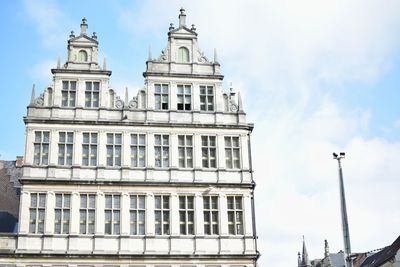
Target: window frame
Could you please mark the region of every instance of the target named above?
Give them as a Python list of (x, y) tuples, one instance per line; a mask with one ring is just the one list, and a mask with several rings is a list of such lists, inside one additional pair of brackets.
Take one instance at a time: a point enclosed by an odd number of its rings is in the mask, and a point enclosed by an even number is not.
[[(240, 136), (224, 136), (224, 142), (225, 150), (224, 148), (225, 154), (225, 167), (228, 169), (240, 169), (241, 167), (241, 153), (240, 140)], [(237, 140), (237, 146), (235, 145), (235, 141), (233, 140)], [(235, 156), (235, 150), (237, 153), (237, 159)], [(229, 140), (229, 143), (226, 141)]]
[[(96, 194), (90, 193), (80, 193), (79, 195), (80, 199), (79, 210), (79, 233), (85, 235), (91, 235), (95, 234), (96, 228), (96, 214), (97, 202), (97, 198)], [(83, 195), (86, 199), (86, 204), (84, 207), (82, 200)], [(94, 200), (92, 205), (91, 206), (92, 202), (90, 200), (92, 196)], [(93, 214), (93, 218), (91, 219), (89, 214)], [(84, 226), (85, 231), (82, 231), (82, 226)], [(82, 214), (84, 214), (84, 220), (82, 220)]]
[[(220, 231), (219, 226), (220, 217), (219, 219), (219, 197), (216, 195), (203, 195), (203, 212), (204, 230), (204, 234), (207, 235), (219, 235)], [(216, 207), (215, 208), (213, 201), (215, 200)], [(208, 201), (208, 206), (206, 203), (206, 198)], [(206, 219), (208, 216), (208, 220)]]
[[(154, 134), (154, 166), (157, 168), (169, 168), (170, 166), (170, 135), (168, 134)], [(157, 143), (157, 138), (160, 137), (160, 143)], [(164, 143), (165, 140), (168, 140), (167, 144)], [(156, 154), (159, 153), (159, 156)]]
[[(98, 153), (99, 133), (97, 132), (83, 132), (82, 135), (82, 166), (88, 167), (89, 166), (97, 166), (98, 160)], [(85, 142), (85, 135), (88, 135), (88, 142)], [(85, 149), (86, 146), (87, 148), (87, 154), (84, 153)], [(93, 142), (93, 138), (95, 135), (95, 138), (96, 142)], [(93, 150), (95, 150), (95, 153), (93, 153)], [(87, 163), (85, 163), (85, 160), (87, 160)]]
[[(130, 203), (129, 207), (130, 229), (130, 235), (145, 235), (146, 233), (146, 195), (142, 194), (130, 194), (129, 197)], [(135, 200), (136, 205), (134, 207), (132, 199), (136, 199)], [(141, 221), (140, 216), (141, 218), (141, 214), (143, 214), (143, 221)], [(141, 203), (143, 203), (143, 206), (141, 206)], [(135, 216), (136, 220), (133, 220)], [(140, 227), (142, 224), (143, 228)], [(140, 201), (143, 200), (143, 202)]]
[[(74, 132), (66, 131), (61, 131), (59, 132), (58, 133), (58, 165), (65, 166), (70, 166), (73, 164), (74, 146)], [(64, 135), (64, 141), (60, 140), (62, 135)], [(63, 150), (63, 152), (60, 151)]]
[[(178, 84), (177, 87), (177, 110), (180, 111), (191, 111), (192, 109), (192, 85), (188, 84)], [(180, 102), (180, 96), (182, 99), (182, 103), (178, 103)], [(186, 103), (186, 100), (189, 99), (189, 103)], [(187, 93), (186, 89), (189, 89), (189, 93)], [(182, 105), (182, 108), (180, 108), (180, 105)], [(181, 91), (180, 89), (181, 87)]]
[[(106, 166), (109, 167), (121, 167), (122, 163), (122, 156), (123, 158), (122, 151), (123, 137), (122, 133), (107, 133), (106, 136)], [(117, 137), (119, 137), (119, 144), (117, 141)], [(111, 138), (111, 143), (110, 140), (110, 136)]]
[(33, 164), (36, 165), (49, 165), (50, 143), (50, 131), (34, 131), (34, 138), (33, 143), (34, 147), (33, 156)]
[[(202, 135), (201, 138), (202, 164), (202, 168), (209, 168), (214, 169), (218, 167), (217, 148), (217, 137), (213, 135)], [(213, 146), (212, 144), (212, 139), (214, 144)], [(205, 139), (208, 142), (204, 142)], [(212, 153), (214, 153), (214, 156), (212, 156)]]
[[(130, 136), (131, 139), (130, 144), (130, 148), (131, 152), (130, 157), (131, 161), (130, 166), (134, 168), (141, 168), (146, 167), (146, 145), (147, 141), (146, 134), (138, 133), (131, 133)], [(141, 151), (143, 151), (143, 153), (141, 156)], [(141, 140), (143, 140), (143, 143), (141, 143)], [(136, 142), (133, 141), (136, 140)], [(143, 162), (142, 164), (140, 163)]]
[[(159, 195), (155, 195), (154, 198), (154, 231), (155, 235), (170, 235), (171, 231), (171, 199), (170, 195), (161, 194)], [(160, 205), (161, 206), (157, 207), (157, 199), (160, 198)], [(164, 204), (166, 199), (168, 204), (166, 208)], [(159, 213), (160, 214), (159, 221), (157, 219), (157, 213)], [(160, 227), (158, 232), (157, 226), (159, 226)], [(166, 219), (164, 218), (167, 217)]]
[[(100, 104), (100, 85), (101, 85), (100, 81), (85, 81), (85, 108), (98, 108)], [(88, 86), (90, 83), (90, 89), (89, 91)], [(96, 86), (97, 84), (97, 90), (96, 88), (95, 84)]]
[[(179, 168), (193, 168), (194, 164), (194, 159), (193, 155), (194, 149), (194, 145), (193, 140), (194, 142), (194, 136), (192, 135), (187, 135), (183, 134), (185, 135), (178, 135), (178, 164)], [(183, 138), (183, 143), (181, 142), (181, 138)], [(188, 139), (190, 139), (190, 143), (189, 144)]]
[[(170, 86), (166, 83), (155, 83), (154, 86), (154, 109), (157, 110), (169, 110), (170, 106), (169, 91)], [(157, 99), (159, 96), (159, 102)], [(156, 90), (159, 88), (161, 90)], [(166, 102), (165, 100), (166, 98)], [(159, 107), (158, 105), (159, 103)]]
[[(121, 232), (121, 195), (119, 194), (105, 194), (104, 198), (105, 202), (104, 209), (104, 234), (107, 235), (119, 235)], [(107, 201), (108, 197), (111, 201), (111, 205), (109, 208), (107, 205)], [(110, 216), (110, 219), (107, 219), (107, 215), (109, 212)], [(109, 226), (109, 230), (108, 232), (108, 228)], [(118, 203), (118, 205), (115, 204)]]
[[(195, 197), (192, 195), (179, 195), (178, 197), (179, 219), (179, 229), (180, 235), (194, 235), (195, 233)], [(189, 206), (190, 201), (188, 200), (191, 199), (191, 206)]]
[(61, 97), (61, 107), (74, 107), (76, 106), (77, 92), (77, 81), (75, 80), (62, 80)]
[[(46, 193), (38, 192), (31, 192), (30, 194), (29, 215), (29, 233), (36, 234), (43, 234), (45, 230), (46, 211), (47, 195)], [(34, 205), (33, 197), (37, 198), (36, 199), (36, 203)]]
[(190, 63), (190, 52), (188, 48), (184, 46), (182, 46), (178, 48), (177, 53), (177, 62), (180, 63)]
[[(239, 195), (229, 195), (231, 196), (227, 196), (227, 205), (228, 227), (228, 234), (231, 235), (243, 235), (244, 233), (244, 221), (243, 217), (244, 213), (243, 202), (243, 196)], [(229, 199), (233, 199), (233, 205), (230, 209)], [(233, 220), (230, 220), (230, 214), (233, 214)], [(238, 218), (238, 213), (240, 216), (239, 220)], [(240, 205), (238, 208), (238, 203), (240, 203)]]
[[(199, 86), (200, 106), (200, 111), (205, 112), (214, 112), (215, 110), (215, 89), (213, 85), (201, 85)], [(210, 88), (212, 93), (209, 93), (210, 91), (209, 92)], [(208, 99), (211, 98), (212, 98), (212, 100)], [(204, 99), (204, 101), (201, 100)]]
[[(71, 194), (67, 193), (56, 193), (55, 196), (55, 202), (54, 209), (55, 213), (54, 220), (54, 233), (57, 234), (69, 234), (70, 232), (71, 220)], [(57, 206), (57, 197), (61, 197), (61, 206)], [(60, 214), (60, 218), (58, 220), (57, 217), (57, 212), (61, 213)], [(67, 206), (65, 205), (67, 197), (68, 199), (68, 204)], [(57, 229), (57, 225), (59, 225), (59, 232)], [(65, 229), (65, 225), (67, 225), (67, 229)], [(68, 214), (67, 216), (65, 215)]]

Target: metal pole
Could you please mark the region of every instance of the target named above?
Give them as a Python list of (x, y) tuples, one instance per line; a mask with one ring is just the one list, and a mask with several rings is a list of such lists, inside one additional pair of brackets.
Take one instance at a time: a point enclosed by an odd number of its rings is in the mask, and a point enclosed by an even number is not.
[(340, 194), (341, 210), (342, 227), (343, 233), (344, 244), (345, 252), (345, 259), (346, 267), (353, 267), (351, 256), (351, 252), (350, 237), (349, 231), (348, 220), (346, 204), (344, 187), (343, 176), (342, 168), (341, 163), (341, 159), (343, 159), (345, 155), (345, 153), (341, 152), (339, 157), (336, 153), (333, 154), (335, 159), (338, 161), (339, 175)]

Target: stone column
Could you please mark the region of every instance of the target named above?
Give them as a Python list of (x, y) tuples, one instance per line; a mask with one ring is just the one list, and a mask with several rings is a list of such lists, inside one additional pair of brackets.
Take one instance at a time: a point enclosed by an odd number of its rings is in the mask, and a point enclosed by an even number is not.
[(249, 154), (248, 137), (249, 136), (245, 134), (241, 134), (240, 137), (240, 143), (241, 151), (240, 149), (241, 163), (241, 168), (245, 170), (248, 170), (250, 165), (249, 166), (250, 161)]
[(253, 226), (252, 209), (252, 205), (251, 196), (250, 192), (248, 193), (243, 195), (243, 220), (244, 234), (247, 236), (251, 236), (253, 233)]
[[(50, 132), (49, 141), (49, 156), (48, 154), (49, 160), (49, 165), (58, 165), (58, 133), (56, 130), (52, 129)], [(66, 154), (66, 151), (65, 152)]]
[(107, 135), (105, 131), (99, 131), (98, 134), (97, 153), (98, 151), (97, 159), (97, 163), (99, 167), (104, 166), (102, 167), (106, 166), (107, 151), (106, 150), (107, 138), (106, 134)]
[(22, 234), (27, 234), (29, 231), (29, 212), (30, 200), (30, 196), (29, 192), (24, 190), (24, 191), (21, 192), (20, 201), (19, 221), (19, 233)]
[(122, 192), (121, 203), (121, 235), (129, 235), (130, 233), (130, 216), (129, 212), (130, 206), (130, 198), (128, 193), (124, 192), (123, 194)]
[(217, 168), (224, 169), (226, 168), (225, 150), (225, 146), (224, 135), (218, 133), (216, 138), (217, 140), (216, 144), (217, 146)]
[(75, 191), (71, 193), (71, 203), (70, 222), (70, 231), (71, 235), (75, 235), (79, 234), (80, 230), (80, 200), (79, 193)]
[(202, 168), (202, 150), (201, 135), (195, 132), (194, 137), (193, 143), (194, 147), (194, 166), (196, 169), (201, 168)]
[(126, 131), (125, 130), (122, 134), (123, 138), (122, 136), (122, 159), (121, 166), (123, 166), (127, 167), (131, 166), (130, 157), (131, 156), (130, 149), (131, 140), (130, 136), (130, 132)]
[(180, 234), (179, 212), (179, 199), (177, 194), (176, 193), (172, 193), (170, 197), (170, 232), (172, 236), (175, 236)]
[(50, 234), (54, 233), (54, 224), (55, 214), (54, 210), (55, 206), (55, 193), (52, 191), (48, 191), (46, 197), (46, 201), (45, 208), (46, 206), (45, 217), (44, 233), (46, 234)]
[(219, 207), (220, 215), (219, 213), (220, 219), (220, 234), (223, 235), (228, 235), (228, 225), (227, 206), (227, 201), (226, 194), (224, 193), (220, 193), (219, 196)]
[(195, 194), (195, 235), (199, 236), (204, 235), (204, 226), (203, 207), (203, 197), (201, 193), (199, 192)]
[(27, 165), (33, 164), (34, 154), (34, 145), (35, 133), (33, 129), (31, 128), (27, 128), (26, 133), (26, 134), (25, 155), (24, 160)]
[(178, 153), (178, 136), (176, 133), (172, 133), (171, 135), (170, 133), (170, 167), (173, 168), (178, 168), (179, 164)]
[(147, 193), (146, 196), (146, 228), (145, 226), (146, 235), (150, 236), (154, 236), (155, 234), (154, 215), (154, 194), (152, 193)]
[(102, 192), (97, 192), (96, 197), (96, 206), (95, 204), (96, 209), (95, 218), (96, 218), (95, 225), (95, 231), (96, 235), (104, 235), (104, 231), (105, 225), (104, 218), (105, 198), (104, 193)]

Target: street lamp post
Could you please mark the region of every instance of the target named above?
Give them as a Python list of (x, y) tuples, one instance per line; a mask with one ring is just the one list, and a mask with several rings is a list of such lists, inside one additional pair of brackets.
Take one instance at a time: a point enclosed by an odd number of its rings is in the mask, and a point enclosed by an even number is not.
[(339, 175), (340, 196), (341, 208), (341, 214), (343, 235), (345, 251), (345, 259), (346, 267), (353, 267), (352, 263), (351, 254), (350, 237), (349, 230), (347, 213), (344, 188), (343, 175), (341, 163), (341, 159), (345, 159), (345, 153), (340, 151), (339, 155), (335, 153), (333, 153), (333, 158), (337, 160), (338, 161)]

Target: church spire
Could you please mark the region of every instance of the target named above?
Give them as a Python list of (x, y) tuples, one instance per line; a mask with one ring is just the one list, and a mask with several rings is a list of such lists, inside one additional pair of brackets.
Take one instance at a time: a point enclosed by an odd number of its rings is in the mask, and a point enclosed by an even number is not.
[(323, 266), (331, 267), (332, 265), (331, 259), (330, 256), (328, 241), (327, 240), (323, 241), (325, 242), (324, 255), (324, 261), (325, 265)]
[(88, 26), (86, 18), (84, 17), (82, 20), (82, 22), (80, 26), (81, 30), (81, 35), (85, 35), (87, 34), (87, 30)]
[(302, 255), (302, 259), (300, 267), (309, 267), (311, 266), (310, 263), (308, 256), (308, 253), (306, 247), (304, 236), (303, 237), (303, 244)]

